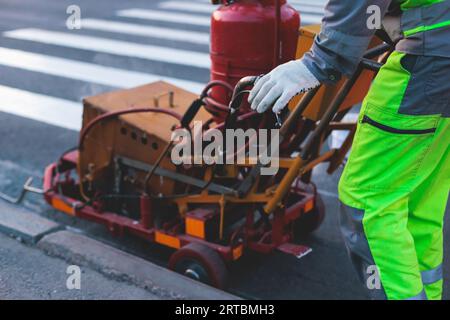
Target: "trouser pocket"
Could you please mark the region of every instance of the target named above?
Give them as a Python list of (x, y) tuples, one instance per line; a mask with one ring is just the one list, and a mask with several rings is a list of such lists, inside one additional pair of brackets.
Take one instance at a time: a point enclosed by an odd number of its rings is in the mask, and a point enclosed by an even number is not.
[(366, 115), (364, 115), (361, 121), (362, 124), (366, 123), (374, 127), (386, 132), (394, 134), (403, 135), (401, 134), (412, 135), (420, 135), (434, 133), (436, 130), (436, 128), (422, 129), (400, 129), (389, 126), (376, 121)]
[(398, 190), (410, 189), (413, 185), (415, 179), (419, 173), (420, 166), (432, 143), (439, 116), (408, 116), (394, 113), (367, 102), (363, 108), (351, 154), (343, 176), (346, 184), (352, 187), (367, 189)]

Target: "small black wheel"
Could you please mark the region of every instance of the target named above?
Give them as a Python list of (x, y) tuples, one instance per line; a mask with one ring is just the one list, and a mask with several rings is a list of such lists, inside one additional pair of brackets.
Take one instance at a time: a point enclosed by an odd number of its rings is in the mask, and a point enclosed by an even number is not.
[(226, 286), (228, 276), (228, 272), (225, 264), (219, 254), (207, 246), (197, 243), (191, 243), (176, 251), (171, 257), (169, 263), (169, 269), (193, 279), (220, 289), (224, 289)]
[(325, 205), (323, 200), (319, 194), (316, 194), (314, 208), (310, 211), (302, 215), (296, 220), (293, 223), (293, 230), (295, 238), (302, 238), (308, 235), (318, 229), (322, 223), (325, 217)]

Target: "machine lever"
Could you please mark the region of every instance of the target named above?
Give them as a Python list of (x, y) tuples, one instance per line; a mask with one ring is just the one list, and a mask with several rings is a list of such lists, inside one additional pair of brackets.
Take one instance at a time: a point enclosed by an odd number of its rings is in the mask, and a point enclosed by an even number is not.
[(279, 114), (277, 113), (275, 113), (276, 119), (276, 125), (275, 123), (276, 128), (281, 128), (282, 126), (282, 122)]
[(45, 193), (45, 190), (38, 188), (32, 186), (33, 181), (33, 177), (29, 177), (26, 181), (19, 196), (16, 198), (10, 196), (0, 192), (0, 199), (1, 199), (12, 204), (19, 204), (23, 199), (28, 192), (34, 193), (37, 194), (41, 194), (41, 195)]

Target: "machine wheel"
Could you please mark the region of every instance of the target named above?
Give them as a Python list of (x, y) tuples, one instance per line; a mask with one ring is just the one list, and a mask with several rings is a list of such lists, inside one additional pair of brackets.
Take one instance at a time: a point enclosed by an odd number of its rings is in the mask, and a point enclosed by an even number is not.
[(315, 206), (313, 210), (301, 216), (293, 223), (293, 229), (295, 238), (300, 238), (306, 236), (311, 233), (318, 229), (322, 223), (325, 217), (325, 205), (323, 200), (318, 193), (316, 196)]
[(174, 271), (193, 279), (220, 289), (225, 288), (227, 280), (228, 272), (225, 263), (217, 252), (204, 245), (196, 243), (191, 243), (176, 251), (171, 257), (169, 263), (169, 268)]

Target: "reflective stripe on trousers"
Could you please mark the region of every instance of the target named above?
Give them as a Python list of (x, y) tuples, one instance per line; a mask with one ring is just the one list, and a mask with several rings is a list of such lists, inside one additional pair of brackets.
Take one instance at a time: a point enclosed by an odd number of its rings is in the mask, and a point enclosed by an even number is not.
[(411, 297), (404, 300), (427, 300), (427, 296), (426, 295), (425, 290), (422, 290), (419, 294), (413, 297)]
[(421, 272), (422, 282), (425, 285), (427, 285), (435, 283), (443, 279), (443, 273), (442, 264), (436, 268), (429, 270), (423, 271)]

